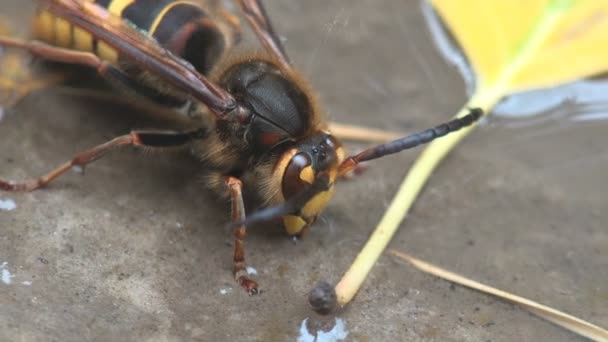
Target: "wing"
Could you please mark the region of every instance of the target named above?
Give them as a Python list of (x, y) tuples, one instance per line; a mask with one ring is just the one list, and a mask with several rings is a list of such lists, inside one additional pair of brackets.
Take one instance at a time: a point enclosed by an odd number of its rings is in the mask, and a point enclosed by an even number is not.
[(283, 66), (287, 69), (291, 69), (291, 62), (279, 37), (275, 31), (263, 5), (261, 0), (237, 0), (243, 14), (247, 20), (260, 41), (268, 51), (272, 53)]
[(228, 115), (238, 109), (235, 99), (226, 91), (198, 73), (192, 65), (163, 48), (153, 39), (128, 24), (128, 22), (112, 14), (105, 9), (90, 2), (79, 0), (39, 0), (42, 5), (52, 13), (89, 32), (95, 37), (116, 49), (121, 58), (127, 59), (131, 62), (169, 82), (204, 103), (219, 119), (230, 120), (234, 116)]

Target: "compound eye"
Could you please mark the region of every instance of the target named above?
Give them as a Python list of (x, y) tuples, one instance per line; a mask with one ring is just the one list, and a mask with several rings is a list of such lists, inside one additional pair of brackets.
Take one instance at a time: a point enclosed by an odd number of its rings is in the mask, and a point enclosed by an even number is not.
[(336, 140), (334, 136), (330, 135), (325, 139), (325, 143), (329, 148), (330, 149), (335, 150), (339, 145)]
[(282, 188), (284, 197), (289, 198), (294, 195), (303, 191), (314, 182), (315, 176), (310, 156), (306, 153), (301, 152), (293, 156), (285, 171), (282, 182)]

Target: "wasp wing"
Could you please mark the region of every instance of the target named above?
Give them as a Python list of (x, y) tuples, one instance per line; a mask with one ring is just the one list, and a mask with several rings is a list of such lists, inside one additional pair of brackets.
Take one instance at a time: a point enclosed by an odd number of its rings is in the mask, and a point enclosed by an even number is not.
[(226, 114), (237, 107), (235, 100), (228, 92), (213, 83), (196, 71), (192, 65), (163, 48), (152, 38), (138, 30), (134, 25), (129, 25), (128, 21), (116, 16), (94, 3), (81, 0), (39, 0), (42, 5), (52, 13), (89, 32), (97, 39), (102, 41), (116, 50), (121, 58), (126, 59), (145, 70), (149, 71), (186, 92), (206, 105), (219, 119), (226, 119)]

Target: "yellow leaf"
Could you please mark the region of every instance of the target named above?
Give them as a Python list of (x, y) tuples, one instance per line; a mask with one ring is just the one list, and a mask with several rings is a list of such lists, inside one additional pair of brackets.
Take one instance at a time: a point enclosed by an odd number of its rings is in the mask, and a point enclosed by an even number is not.
[(476, 74), (480, 89), (491, 87), (502, 80), (508, 83), (503, 93), (546, 87), (568, 82), (601, 72), (608, 68), (608, 0), (542, 0), (530, 1), (496, 0), (492, 1), (478, 0), (461, 1), (445, 0), (430, 0), (433, 5), (464, 50)]
[[(479, 107), (487, 114), (501, 98), (511, 93), (528, 89), (554, 86), (608, 70), (608, 0), (429, 0), (440, 15), (468, 58), (477, 79), (477, 87), (472, 97), (456, 116), (468, 114), (468, 107)], [(430, 143), (411, 168), (374, 232), (349, 269), (335, 288), (339, 304), (344, 305), (351, 300), (403, 220), (433, 171), (452, 148), (474, 129), (476, 124)]]

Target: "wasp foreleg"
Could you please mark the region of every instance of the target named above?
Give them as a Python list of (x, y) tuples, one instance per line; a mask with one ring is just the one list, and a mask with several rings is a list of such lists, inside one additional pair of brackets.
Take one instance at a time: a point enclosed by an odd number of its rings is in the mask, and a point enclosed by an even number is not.
[(178, 147), (187, 145), (193, 139), (201, 138), (205, 133), (201, 130), (186, 132), (158, 131), (133, 131), (129, 134), (117, 137), (107, 142), (75, 155), (73, 159), (63, 164), (57, 168), (43, 176), (32, 180), (19, 183), (8, 181), (0, 180), (0, 190), (9, 191), (32, 191), (45, 186), (52, 181), (66, 172), (73, 168), (83, 168), (88, 164), (103, 157), (108, 152), (118, 147), (125, 146), (135, 146), (157, 148)]
[(50, 61), (60, 62), (72, 64), (77, 64), (89, 66), (97, 68), (103, 63), (97, 56), (89, 52), (82, 52), (64, 48), (56, 47), (39, 41), (33, 40), (29, 41), (25, 40), (7, 37), (0, 37), (0, 46), (20, 48), (28, 51), (32, 54)]
[[(246, 226), (243, 224), (234, 227), (234, 235), (235, 241), (233, 261), (233, 271), (235, 279), (239, 285), (247, 291), (249, 295), (254, 295), (258, 293), (258, 284), (247, 276), (247, 268), (244, 255), (244, 241), (246, 233)], [(230, 193), (231, 201), (231, 218), (233, 222), (240, 222), (245, 219), (245, 208), (242, 196), (242, 182), (238, 179), (234, 177), (226, 177), (226, 185)]]
[(53, 46), (40, 41), (32, 40), (31, 41), (0, 36), (0, 46), (11, 47), (23, 49), (35, 56), (49, 61), (70, 64), (75, 64), (90, 67), (94, 69), (103, 77), (118, 84), (122, 84), (126, 87), (134, 87), (133, 82), (128, 75), (108, 62), (102, 60), (96, 55), (92, 53), (79, 51)]

